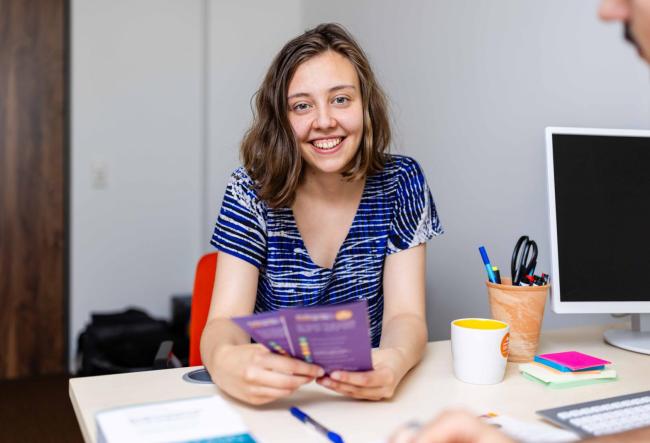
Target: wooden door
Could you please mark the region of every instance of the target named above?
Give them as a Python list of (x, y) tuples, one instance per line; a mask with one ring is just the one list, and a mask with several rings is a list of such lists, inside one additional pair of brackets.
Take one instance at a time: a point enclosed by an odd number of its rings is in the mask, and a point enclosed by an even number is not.
[(67, 177), (68, 151), (68, 38), (67, 34), (68, 0), (0, 0), (0, 379), (64, 372), (66, 367), (67, 303), (67, 213), (68, 191)]

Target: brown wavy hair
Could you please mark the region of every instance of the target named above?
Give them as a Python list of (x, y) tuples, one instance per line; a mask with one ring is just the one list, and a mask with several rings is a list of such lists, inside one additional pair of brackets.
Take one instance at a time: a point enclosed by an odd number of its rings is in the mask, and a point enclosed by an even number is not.
[(253, 123), (242, 140), (240, 154), (244, 166), (256, 184), (259, 197), (272, 207), (287, 207), (291, 205), (303, 174), (303, 163), (298, 144), (288, 118), (288, 90), (289, 84), (298, 66), (311, 58), (329, 50), (334, 51), (346, 57), (353, 65), (359, 78), (363, 110), (363, 136), (357, 153), (341, 174), (350, 181), (379, 172), (383, 169), (388, 151), (391, 137), (386, 98), (376, 80), (365, 53), (350, 34), (340, 24), (328, 23), (319, 25), (288, 42), (275, 57), (260, 87), (254, 96), (255, 106)]

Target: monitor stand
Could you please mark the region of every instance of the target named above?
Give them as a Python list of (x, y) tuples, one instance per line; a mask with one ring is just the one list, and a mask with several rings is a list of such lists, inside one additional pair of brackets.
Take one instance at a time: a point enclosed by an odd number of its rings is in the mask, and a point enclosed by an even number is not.
[(650, 314), (631, 314), (631, 329), (609, 329), (604, 332), (604, 340), (611, 345), (639, 353), (650, 354)]

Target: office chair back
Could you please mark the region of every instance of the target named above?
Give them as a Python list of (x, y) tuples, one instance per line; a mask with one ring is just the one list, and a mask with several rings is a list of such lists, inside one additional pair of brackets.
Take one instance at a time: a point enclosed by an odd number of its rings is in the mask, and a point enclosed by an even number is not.
[(192, 296), (190, 326), (190, 341), (189, 366), (203, 365), (200, 353), (200, 339), (207, 320), (214, 284), (217, 261), (217, 253), (211, 253), (205, 255), (199, 260), (196, 271)]

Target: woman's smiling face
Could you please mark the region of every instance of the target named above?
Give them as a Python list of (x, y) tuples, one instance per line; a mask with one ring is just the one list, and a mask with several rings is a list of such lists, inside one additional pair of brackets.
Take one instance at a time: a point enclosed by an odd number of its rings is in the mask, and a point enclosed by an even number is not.
[(288, 118), (291, 125), (303, 158), (311, 172), (320, 173), (341, 173), (356, 154), (363, 135), (363, 106), (358, 75), (352, 63), (345, 57), (335, 51), (327, 51), (306, 61), (298, 66), (289, 84), (288, 91)]

